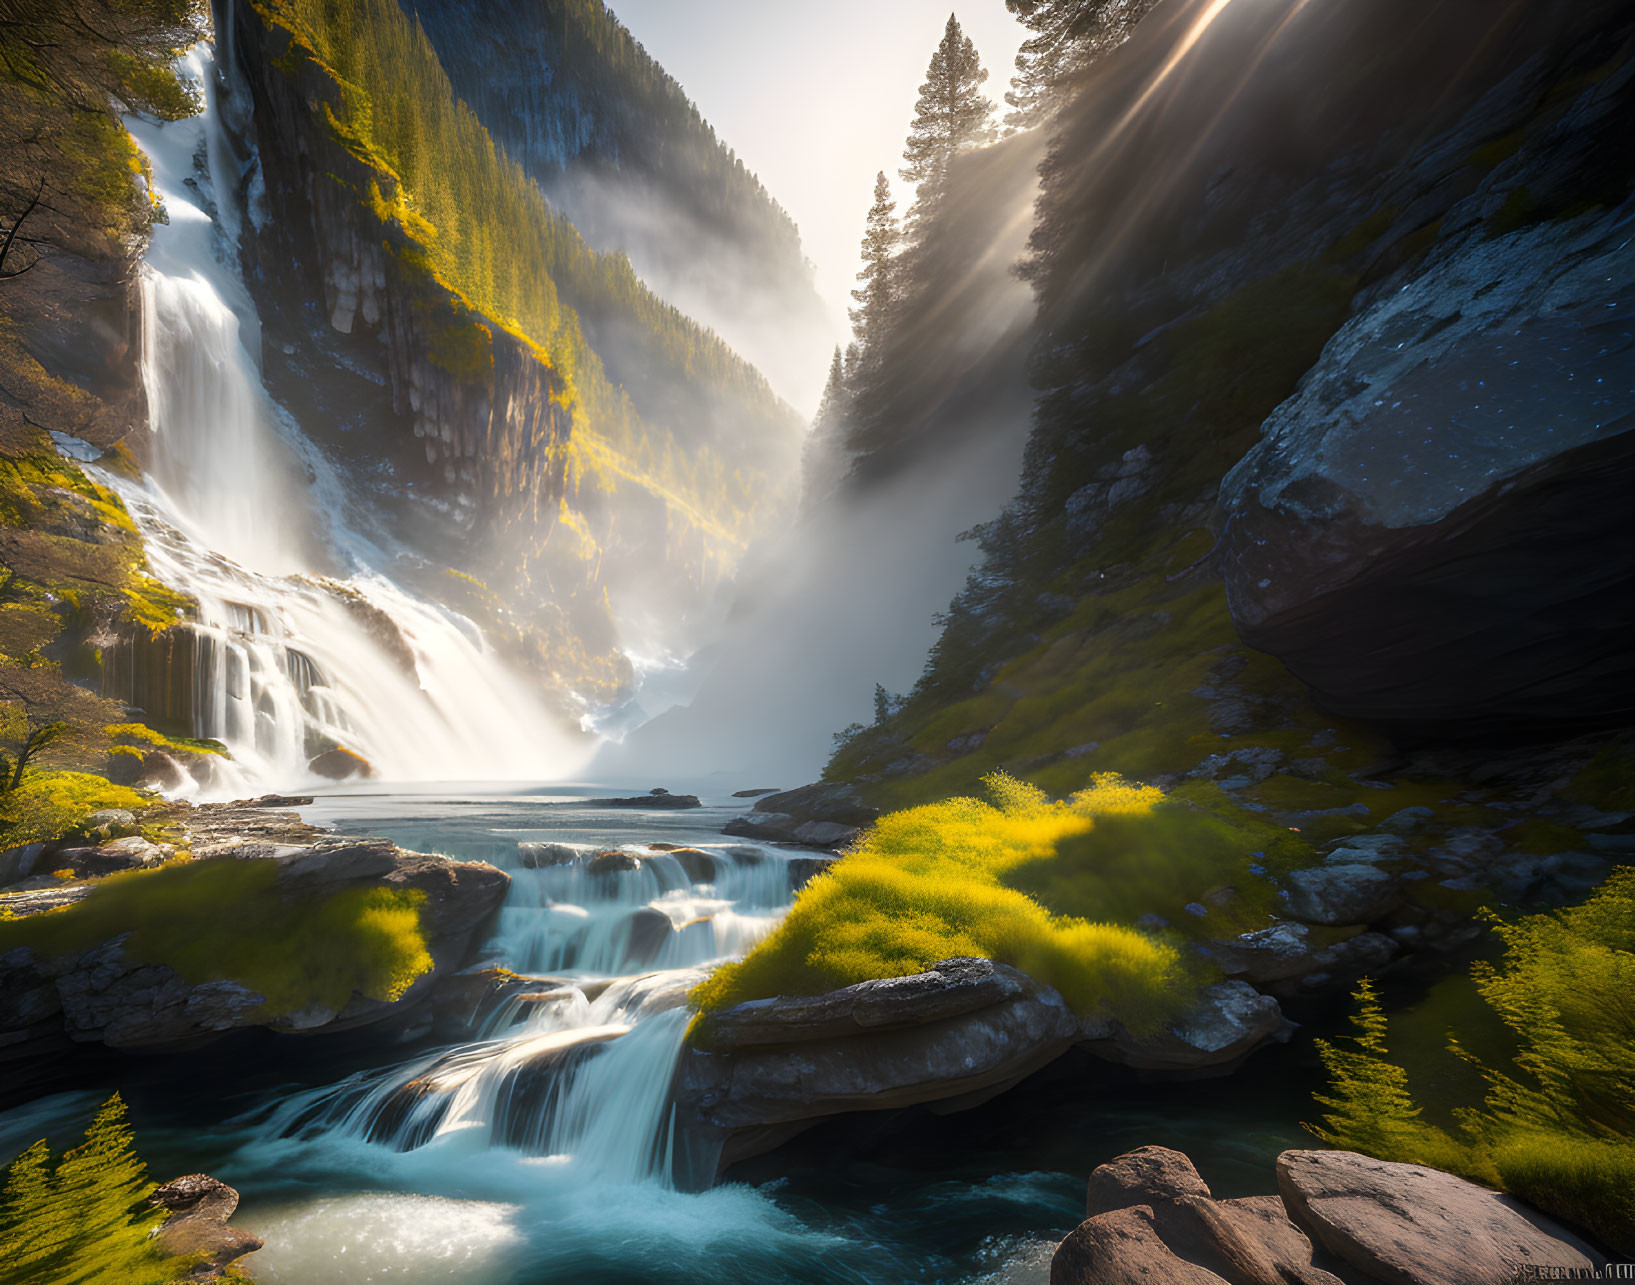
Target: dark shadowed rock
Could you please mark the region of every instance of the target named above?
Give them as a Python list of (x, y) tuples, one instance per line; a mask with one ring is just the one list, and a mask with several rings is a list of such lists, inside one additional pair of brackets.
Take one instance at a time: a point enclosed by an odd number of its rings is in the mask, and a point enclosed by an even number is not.
[(820, 783), (760, 798), (750, 811), (729, 821), (723, 829), (727, 834), (833, 850), (852, 844), (879, 817), (879, 810), (864, 803), (856, 787), (845, 783)]
[(1385, 1162), (1350, 1152), (1288, 1151), (1277, 1158), (1277, 1183), (1290, 1216), (1333, 1253), (1371, 1279), (1389, 1285), (1471, 1285), (1545, 1278), (1549, 1272), (1588, 1273), (1605, 1262), (1596, 1251), (1548, 1218), (1518, 1200), (1425, 1166)]
[[(1627, 499), (1635, 482), (1635, 337), (1626, 325), (1607, 323), (1635, 309), (1635, 264), (1626, 253), (1628, 205), (1543, 221), (1496, 237), (1473, 223), (1486, 211), (1458, 210), (1451, 218), (1471, 230), (1399, 287), (1380, 291), (1337, 333), (1295, 394), (1264, 423), (1262, 440), (1223, 480), (1219, 500), (1232, 517), (1225, 568), (1231, 612), (1243, 640), (1280, 658), (1337, 713), (1392, 723), (1419, 734), (1478, 734), (1499, 729), (1551, 733), (1626, 723), (1635, 711), (1635, 542), (1628, 538)], [(1628, 79), (1584, 95), (1551, 139), (1606, 127), (1628, 106)]]
[(1348, 863), (1294, 871), (1287, 877), (1289, 914), (1307, 923), (1332, 926), (1370, 923), (1388, 913), (1401, 897), (1401, 881), (1397, 876), (1368, 864)]
[(612, 808), (627, 809), (681, 810), (700, 808), (702, 804), (697, 796), (669, 794), (665, 791), (640, 796), (596, 799), (591, 801), (592, 805)]
[(645, 967), (656, 961), (675, 933), (670, 917), (651, 907), (641, 907), (632, 913), (627, 922), (626, 952), (631, 961), (639, 967)]
[(743, 790), (734, 792), (730, 797), (744, 799), (755, 799), (780, 793), (776, 787)]
[(1276, 999), (1260, 993), (1245, 982), (1233, 980), (1206, 988), (1187, 1012), (1168, 1021), (1155, 1034), (1136, 1036), (1116, 1025), (1108, 1032), (1089, 1032), (1088, 1049), (1097, 1056), (1139, 1069), (1180, 1074), (1227, 1075), (1240, 1060), (1269, 1041), (1286, 1038), (1291, 1028)]
[(150, 1197), (150, 1203), (169, 1211), (155, 1238), (167, 1255), (199, 1257), (184, 1279), (196, 1281), (217, 1280), (232, 1262), (263, 1247), (262, 1239), (227, 1224), (239, 1204), (238, 1191), (206, 1174), (191, 1174), (160, 1185)]

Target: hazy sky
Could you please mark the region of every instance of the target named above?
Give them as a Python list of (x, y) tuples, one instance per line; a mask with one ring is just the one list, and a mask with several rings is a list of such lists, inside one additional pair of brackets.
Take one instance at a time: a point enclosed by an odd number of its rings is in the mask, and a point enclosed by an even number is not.
[[(901, 213), (903, 186), (896, 174), (919, 86), (951, 11), (948, 0), (610, 0), (607, 4), (684, 89), (727, 144), (733, 148), (799, 225), (806, 255), (817, 265), (816, 284), (835, 314), (837, 334), (845, 327), (844, 312), (859, 264), (857, 252), (876, 172), (884, 168), (898, 186)], [(953, 9), (991, 74), (984, 91), (1001, 107), (1023, 30), (999, 0), (960, 0)]]

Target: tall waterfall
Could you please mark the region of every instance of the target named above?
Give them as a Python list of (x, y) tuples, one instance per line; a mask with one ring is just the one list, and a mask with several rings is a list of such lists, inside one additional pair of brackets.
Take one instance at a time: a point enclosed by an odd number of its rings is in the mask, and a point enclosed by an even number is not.
[(392, 583), (388, 555), (348, 522), (348, 492), (324, 455), (268, 397), (259, 378), (259, 323), (235, 262), (240, 217), (217, 109), (219, 88), (210, 49), (200, 45), (183, 64), (204, 91), (207, 110), (197, 118), (161, 126), (133, 119), (130, 129), (149, 159), (170, 220), (155, 229), (142, 277), (145, 324), (142, 363), (154, 433), (150, 475), (142, 485), (104, 477), (123, 497), (144, 537), (153, 574), (199, 601), (190, 706), (196, 735), (225, 741), (245, 778), (219, 783), (230, 791), (252, 783), (287, 786), (308, 778), (311, 758), (337, 745), (360, 755), (382, 776), (392, 780), (543, 779), (571, 772), (579, 752), (534, 693), (493, 654), (473, 622)]

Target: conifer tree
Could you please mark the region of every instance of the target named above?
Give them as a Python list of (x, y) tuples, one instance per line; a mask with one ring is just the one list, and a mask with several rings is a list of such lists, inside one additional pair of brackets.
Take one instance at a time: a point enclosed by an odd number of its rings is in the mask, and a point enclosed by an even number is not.
[(1451, 1138), (1420, 1120), (1421, 1110), (1408, 1091), (1406, 1070), (1388, 1061), (1387, 1020), (1371, 981), (1364, 978), (1353, 996), (1358, 1006), (1352, 1018), (1355, 1033), (1347, 1041), (1348, 1049), (1321, 1039), (1314, 1041), (1331, 1084), (1330, 1095), (1314, 1095), (1316, 1102), (1330, 1109), (1321, 1126), (1308, 1124), (1303, 1127), (1328, 1144), (1389, 1160), (1434, 1163), (1456, 1150)]
[(991, 141), (995, 133), (991, 120), (994, 104), (979, 92), (989, 73), (982, 67), (974, 44), (963, 32), (954, 14), (950, 15), (943, 38), (929, 63), (926, 82), (922, 85), (905, 150), (902, 177), (916, 185), (916, 201), (908, 216), (911, 227), (918, 228), (941, 201), (947, 167), (952, 157), (964, 148)]
[(42, 1140), (24, 1152), (10, 1168), (0, 1202), (0, 1259), (8, 1285), (161, 1285), (176, 1280), (186, 1262), (167, 1258), (150, 1239), (150, 1231), (163, 1217), (163, 1211), (142, 1207), (153, 1186), (146, 1178), (145, 1166), (136, 1154), (123, 1100), (116, 1092), (97, 1112), (81, 1145), (66, 1152), (52, 1173), (48, 1145)]
[(808, 508), (827, 497), (839, 482), (846, 465), (846, 441), (850, 431), (852, 395), (848, 383), (847, 365), (838, 344), (834, 351), (829, 374), (821, 400), (803, 451), (802, 464), (802, 486), (803, 502)]
[(1004, 97), (1011, 110), (1005, 119), (1010, 128), (1025, 128), (1044, 122), (1058, 103), (1063, 82), (1124, 41), (1158, 0), (1006, 0), (1007, 8), (1034, 34), (1019, 47), (1011, 88)]
[(873, 203), (868, 214), (861, 249), (863, 268), (857, 277), (863, 286), (851, 292), (858, 305), (849, 314), (861, 353), (866, 356), (877, 349), (890, 324), (897, 298), (897, 273), (896, 256), (901, 234), (895, 215), (895, 205), (887, 177), (883, 171), (877, 174)]

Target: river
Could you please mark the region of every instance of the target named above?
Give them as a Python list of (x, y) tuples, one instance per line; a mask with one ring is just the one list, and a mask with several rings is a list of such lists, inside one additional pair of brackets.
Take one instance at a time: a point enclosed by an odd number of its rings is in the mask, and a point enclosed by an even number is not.
[[(511, 890), (483, 957), (515, 971), (550, 975), (562, 999), (509, 1014), (477, 1038), (451, 1046), (394, 1043), (370, 1031), (319, 1040), (251, 1035), (191, 1055), (104, 1063), (73, 1088), (0, 1115), (0, 1158), (45, 1134), (65, 1145), (114, 1087), (129, 1100), (140, 1149), (156, 1177), (210, 1171), (243, 1193), (237, 1223), (268, 1241), (247, 1263), (261, 1281), (312, 1285), (455, 1280), (495, 1285), (559, 1282), (1046, 1282), (1053, 1245), (1082, 1217), (1085, 1177), (1094, 1165), (1134, 1146), (1158, 1143), (1187, 1151), (1220, 1196), (1266, 1192), (1276, 1151), (1301, 1142), (1296, 1122), (1310, 1071), (1295, 1048), (1260, 1054), (1254, 1078), (1145, 1086), (1073, 1057), (980, 1109), (957, 1116), (881, 1115), (823, 1127), (779, 1154), (742, 1165), (728, 1183), (698, 1194), (678, 1190), (668, 1166), (668, 1088), (687, 1014), (674, 1004), (697, 973), (769, 932), (790, 901), (789, 852), (747, 844), (720, 831), (742, 803), (727, 796), (738, 783), (681, 782), (707, 803), (697, 811), (633, 811), (596, 805), (600, 787), (443, 787), (328, 793), (302, 812), (313, 824), (384, 835), (407, 847), (490, 861), (512, 874)], [(518, 845), (544, 842), (642, 854), (641, 869), (595, 878), (578, 863), (530, 870)], [(672, 934), (657, 961), (632, 962), (628, 929), (648, 909), (691, 927)], [(696, 880), (648, 844), (696, 846), (712, 855), (712, 879)], [(437, 1084), (407, 1115), (389, 1109), (392, 1091), (413, 1080)]]

